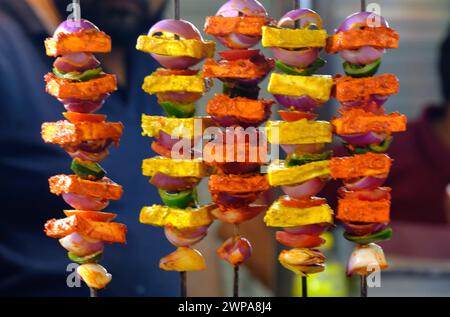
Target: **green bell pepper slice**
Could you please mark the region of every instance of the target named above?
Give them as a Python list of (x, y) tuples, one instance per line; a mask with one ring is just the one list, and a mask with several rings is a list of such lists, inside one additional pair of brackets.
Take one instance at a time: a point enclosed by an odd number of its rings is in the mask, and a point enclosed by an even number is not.
[(312, 153), (298, 154), (291, 154), (287, 156), (286, 161), (287, 166), (298, 166), (302, 165), (316, 161), (320, 161), (329, 159), (333, 156), (333, 152), (334, 151), (330, 150), (325, 152), (317, 154)]
[(53, 73), (57, 76), (61, 78), (73, 81), (82, 82), (83, 82), (100, 77), (103, 71), (101, 67), (93, 69), (87, 70), (82, 73), (78, 72), (73, 72), (65, 73), (60, 71), (56, 68), (53, 68)]
[(393, 138), (392, 136), (388, 136), (382, 143), (378, 145), (376, 144), (372, 144), (365, 148), (356, 148), (353, 150), (349, 149), (348, 144), (345, 144), (345, 145), (352, 155), (353, 154), (365, 154), (369, 152), (379, 153), (383, 153), (387, 152), (391, 144), (392, 144)]
[(359, 65), (346, 62), (343, 63), (344, 72), (349, 76), (355, 78), (370, 77), (376, 74), (381, 64), (381, 59), (379, 59), (367, 65)]
[(190, 118), (194, 116), (195, 114), (195, 105), (194, 103), (186, 104), (181, 104), (173, 102), (168, 101), (164, 101), (159, 103), (168, 116), (172, 117), (181, 118)]
[(303, 69), (294, 67), (287, 65), (281, 61), (279, 60), (276, 61), (276, 67), (281, 71), (289, 75), (308, 76), (313, 75), (319, 68), (323, 67), (326, 63), (326, 61), (320, 58), (317, 58), (315, 62), (308, 67)]
[(195, 188), (193, 189), (174, 193), (159, 189), (158, 190), (159, 194), (164, 204), (171, 208), (175, 208), (184, 209), (190, 207), (197, 206), (198, 202), (197, 192)]
[(393, 231), (392, 228), (387, 228), (383, 230), (370, 235), (362, 236), (354, 236), (347, 233), (344, 233), (344, 238), (352, 242), (359, 244), (363, 244), (375, 243), (381, 241), (389, 240), (392, 236)]
[(103, 257), (103, 251), (98, 251), (98, 252), (82, 257), (80, 257), (71, 252), (68, 252), (68, 258), (72, 261), (81, 265), (81, 264), (92, 263), (98, 263)]
[(77, 158), (76, 158), (72, 160), (71, 166), (71, 170), (82, 179), (97, 180), (102, 179), (106, 174), (106, 172), (99, 164), (95, 162), (84, 161)]

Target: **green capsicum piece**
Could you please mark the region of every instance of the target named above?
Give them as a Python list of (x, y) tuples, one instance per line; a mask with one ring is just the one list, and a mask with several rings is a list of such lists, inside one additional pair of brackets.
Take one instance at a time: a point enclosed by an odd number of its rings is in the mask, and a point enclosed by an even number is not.
[(68, 258), (72, 261), (81, 265), (81, 264), (92, 263), (98, 263), (103, 257), (103, 251), (98, 251), (98, 252), (82, 257), (80, 257), (71, 252), (68, 252)]
[(364, 244), (375, 243), (380, 241), (389, 240), (392, 236), (393, 231), (391, 228), (387, 228), (383, 230), (370, 235), (362, 236), (354, 236), (347, 233), (344, 233), (344, 238), (352, 242), (360, 244)]
[(329, 159), (333, 156), (333, 152), (332, 150), (317, 154), (312, 153), (298, 154), (291, 154), (287, 156), (286, 161), (287, 166), (298, 166), (302, 165), (316, 161), (320, 161)]
[(355, 78), (370, 77), (376, 74), (381, 64), (381, 59), (379, 59), (367, 65), (359, 65), (346, 62), (343, 63), (344, 72), (349, 76)]
[(374, 152), (378, 153), (382, 153), (387, 152), (393, 140), (393, 138), (392, 136), (388, 136), (380, 145), (376, 145), (376, 144), (369, 145), (369, 148)]
[(287, 65), (281, 61), (279, 60), (276, 61), (276, 67), (281, 71), (289, 75), (308, 76), (313, 75), (319, 68), (323, 67), (326, 63), (326, 61), (320, 58), (317, 58), (315, 62), (308, 67), (303, 69), (294, 67)]
[(351, 154), (365, 154), (369, 152), (379, 153), (383, 153), (387, 152), (393, 140), (393, 136), (388, 136), (383, 142), (378, 145), (376, 144), (372, 144), (367, 147), (363, 148), (356, 148), (352, 150), (350, 149), (348, 143), (344, 144), (344, 146), (348, 149)]
[(183, 209), (197, 205), (197, 192), (195, 188), (194, 189), (178, 192), (173, 193), (160, 189), (158, 189), (159, 194), (164, 204), (169, 207)]
[(71, 166), (71, 170), (82, 179), (97, 180), (101, 179), (102, 178), (106, 175), (106, 172), (98, 163), (94, 162), (84, 161), (80, 159), (76, 158), (72, 160)]
[(61, 78), (73, 81), (83, 82), (100, 77), (102, 72), (103, 71), (101, 67), (93, 69), (87, 70), (81, 73), (79, 72), (71, 72), (65, 73), (60, 71), (56, 68), (53, 68), (53, 73), (57, 76)]
[(194, 103), (186, 104), (181, 104), (169, 101), (159, 102), (160, 105), (164, 110), (167, 114), (167, 115), (171, 117), (182, 118), (189, 118), (194, 116), (195, 112), (195, 105)]

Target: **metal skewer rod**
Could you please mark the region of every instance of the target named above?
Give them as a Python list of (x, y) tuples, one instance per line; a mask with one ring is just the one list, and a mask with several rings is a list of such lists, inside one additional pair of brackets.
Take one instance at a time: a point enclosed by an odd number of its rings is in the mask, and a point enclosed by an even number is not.
[(180, 297), (187, 297), (187, 273), (186, 271), (182, 271), (181, 273), (180, 271)]
[(302, 296), (303, 298), (307, 298), (308, 296), (307, 278), (307, 276), (306, 275), (304, 276), (302, 276)]
[[(180, 275), (180, 297), (187, 297), (187, 273), (186, 271), (182, 271), (179, 275)], [(174, 19), (176, 20), (180, 20), (181, 13), (180, 12), (180, 2), (179, 0), (175, 0), (173, 1), (174, 5)], [(175, 39), (179, 40), (179, 36), (175, 35)]]
[(80, 22), (81, 18), (81, 11), (80, 0), (72, 0), (73, 5), (74, 19), (76, 22)]
[(365, 0), (361, 0), (361, 10), (362, 12), (366, 11), (366, 7), (367, 9), (366, 5), (366, 1)]
[(360, 297), (368, 297), (367, 281), (367, 277), (363, 275), (361, 276), (360, 277)]
[[(174, 19), (176, 20), (180, 20), (180, 1), (178, 0), (174, 0)], [(175, 34), (174, 38), (177, 40), (179, 40), (179, 35), (177, 34)]]
[[(293, 0), (293, 9), (296, 10), (300, 8), (301, 6), (301, 0)], [(300, 23), (297, 19), (294, 23), (294, 28), (297, 29), (300, 27)]]
[(180, 0), (174, 0), (174, 19), (176, 20), (180, 20)]
[(98, 297), (98, 290), (94, 288), (90, 288), (90, 297)]
[[(239, 265), (235, 265), (234, 267), (234, 271), (233, 288), (233, 297), (237, 298), (238, 296), (239, 298)], [(234, 235), (238, 235), (239, 233), (239, 226), (240, 225), (236, 224), (234, 226)]]
[(237, 298), (238, 296), (239, 298), (239, 265), (235, 265), (237, 266), (234, 266), (234, 275), (233, 292), (233, 297)]

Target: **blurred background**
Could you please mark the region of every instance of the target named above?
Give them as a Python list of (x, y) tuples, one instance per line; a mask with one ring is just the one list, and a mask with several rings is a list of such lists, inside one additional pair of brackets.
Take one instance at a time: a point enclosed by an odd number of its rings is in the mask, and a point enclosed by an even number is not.
[[(382, 244), (391, 268), (382, 274), (381, 287), (369, 289), (369, 296), (450, 296), (450, 186), (450, 121), (444, 109), (449, 100), (442, 91), (449, 88), (448, 76), (442, 88), (439, 61), (441, 43), (448, 35), (450, 19), (450, 0), (409, 1), (379, 0), (381, 14), (400, 35), (400, 49), (387, 51), (379, 73), (394, 73), (400, 78), (400, 94), (391, 97), (386, 105), (387, 112), (397, 111), (406, 114), (414, 132), (405, 137), (396, 137), (397, 147), (393, 149), (394, 164), (391, 183), (394, 200), (391, 212), (394, 232), (393, 240)], [(61, 263), (53, 259), (65, 256), (57, 241), (36, 241), (34, 246), (25, 247), (27, 234), (45, 222), (47, 216), (55, 218), (62, 205), (47, 193), (46, 179), (70, 163), (61, 151), (37, 149), (39, 133), (38, 125), (30, 130), (28, 120), (53, 121), (62, 107), (49, 99), (23, 99), (21, 89), (45, 91), (42, 77), (53, 62), (49, 59), (33, 68), (30, 61), (12, 61), (13, 55), (26, 60), (29, 53), (45, 56), (44, 47), (31, 45), (43, 41), (54, 25), (45, 22), (53, 0), (0, 0), (0, 93), (1, 107), (0, 144), (3, 149), (16, 143), (12, 151), (0, 153), (0, 173), (2, 178), (1, 199), (7, 206), (6, 211), (12, 214), (0, 223), (0, 266), (4, 266), (4, 275), (0, 275), (0, 295), (15, 295), (44, 296), (51, 293), (23, 281), (36, 273), (56, 283), (65, 283), (51, 271), (62, 270)], [(110, 111), (109, 119), (124, 121), (127, 130), (136, 129), (121, 141), (121, 148), (113, 151), (106, 164), (113, 178), (132, 193), (123, 202), (112, 205), (121, 213), (119, 219), (130, 227), (129, 245), (108, 247), (106, 265), (114, 268), (119, 284), (112, 283), (111, 288), (130, 283), (133, 288), (105, 294), (113, 296), (126, 295), (136, 296), (177, 295), (177, 275), (155, 270), (159, 258), (173, 249), (165, 240), (162, 231), (137, 224), (139, 206), (159, 202), (155, 192), (139, 174), (140, 159), (151, 156), (149, 150), (150, 141), (139, 137), (139, 113), (160, 114), (154, 98), (139, 92), (140, 81), (156, 67), (149, 56), (127, 55), (130, 65), (142, 65), (133, 73), (129, 70), (118, 97), (139, 105)], [(260, 217), (242, 225), (242, 233), (253, 243), (254, 254), (242, 273), (241, 296), (301, 296), (301, 282), (276, 262), (278, 250), (273, 231), (266, 228)], [(342, 237), (342, 231), (338, 226), (328, 237), (324, 250), (328, 258), (326, 272), (310, 277), (309, 296), (357, 296), (358, 281), (345, 277), (345, 266), (353, 246)], [(217, 223), (210, 229), (208, 237), (196, 246), (206, 256), (208, 271), (188, 274), (190, 296), (222, 296), (231, 294), (233, 269), (218, 259), (214, 251), (230, 233), (232, 229)], [(301, 6), (313, 8), (321, 15), (329, 35), (348, 15), (360, 10), (360, 0), (303, 0)], [(181, 0), (181, 16), (201, 29), (206, 15), (213, 15), (224, 2), (220, 0)], [(146, 33), (158, 16), (173, 17), (172, 1), (129, 1), (147, 2), (149, 13), (146, 23), (135, 25), (135, 34)], [(292, 8), (292, 0), (261, 0), (270, 16), (277, 19)], [(321, 53), (328, 62), (321, 74), (342, 74), (342, 61), (339, 57)], [(335, 115), (338, 105), (331, 101), (323, 107), (320, 119), (327, 120)], [(10, 63), (22, 63), (36, 72), (25, 78), (28, 72), (10, 71)], [(207, 100), (222, 87), (216, 82), (216, 87), (198, 103), (199, 114), (203, 115)], [(123, 277), (128, 256), (136, 267), (129, 280)], [(41, 254), (30, 251), (44, 244), (48, 246), (46, 259), (35, 261)], [(48, 113), (44, 109), (36, 116), (27, 116), (28, 108), (43, 109), (50, 106), (57, 109)], [(136, 37), (123, 37), (120, 44), (132, 49)], [(123, 1), (97, 0), (96, 3), (116, 5), (125, 11)], [(200, 189), (201, 200), (206, 203), (209, 199), (205, 180)], [(11, 181), (18, 176), (33, 176), (41, 181)], [(37, 192), (36, 198), (24, 199), (18, 193), (25, 191)], [(38, 217), (17, 219), (17, 213), (41, 213)], [(335, 195), (335, 184), (323, 194), (332, 201)], [(427, 118), (431, 105), (438, 113), (436, 121)], [(122, 107), (117, 99), (107, 100), (108, 108)], [(264, 81), (261, 97), (270, 98)], [(71, 1), (55, 0), (59, 7), (63, 8)], [(117, 161), (126, 166), (122, 168), (133, 173), (118, 171)], [(28, 162), (34, 152), (47, 151)], [(23, 45), (11, 45), (11, 41), (31, 42)], [(450, 48), (447, 44), (445, 54), (450, 60)], [(85, 1), (81, 0), (82, 16), (90, 16), (82, 10)], [(420, 175), (418, 184), (410, 175)], [(24, 285), (30, 288), (28, 293), (22, 293)], [(94, 16), (91, 20), (103, 29)], [(43, 235), (40, 228), (34, 233)], [(37, 5), (41, 10), (29, 9)], [(11, 104), (19, 108), (11, 111)], [(47, 166), (41, 169), (35, 164)]]

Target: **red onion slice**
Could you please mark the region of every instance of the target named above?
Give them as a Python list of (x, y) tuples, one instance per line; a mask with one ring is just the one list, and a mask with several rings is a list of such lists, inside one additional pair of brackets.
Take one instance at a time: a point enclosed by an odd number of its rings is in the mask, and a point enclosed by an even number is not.
[(62, 99), (58, 99), (64, 106), (67, 111), (73, 112), (88, 113), (92, 113), (97, 111), (102, 108), (106, 100), (110, 95), (111, 94), (106, 94), (101, 96), (98, 100), (93, 101), (87, 100), (81, 100), (72, 98)]
[(220, 193), (216, 193), (212, 194), (212, 198), (215, 203), (222, 206), (230, 208), (235, 208), (244, 207), (249, 205), (255, 201), (258, 197), (260, 193), (251, 193), (238, 195), (238, 194), (235, 195), (224, 192), (218, 192)]
[(178, 35), (182, 39), (194, 39), (202, 41), (203, 40), (200, 32), (195, 25), (188, 21), (182, 20), (166, 19), (158, 22), (151, 27), (148, 33), (148, 36), (153, 36), (158, 33), (170, 33), (174, 35)]
[(388, 227), (388, 223), (357, 223), (343, 222), (343, 226), (345, 230), (345, 231), (354, 236), (364, 236), (382, 231), (383, 230)]
[(63, 193), (62, 197), (66, 203), (70, 205), (73, 208), (77, 210), (83, 210), (100, 211), (106, 208), (109, 204), (109, 200), (81, 195), (70, 193)]
[(373, 144), (380, 144), (386, 139), (387, 135), (382, 133), (368, 132), (367, 133), (361, 134), (343, 135), (339, 135), (345, 142), (350, 144), (354, 146), (358, 146), (363, 147)]
[(55, 37), (60, 33), (75, 33), (83, 30), (94, 29), (98, 31), (99, 31), (98, 27), (96, 26), (91, 22), (87, 20), (83, 19), (79, 20), (81, 21), (66, 20), (59, 25), (52, 36)]
[(65, 150), (69, 153), (74, 153), (79, 151), (84, 153), (91, 154), (101, 154), (105, 152), (113, 142), (113, 140), (111, 139), (105, 139), (103, 140), (91, 140), (83, 141), (76, 145), (64, 145), (63, 148)]
[(383, 114), (384, 112), (383, 107), (381, 107), (385, 104), (389, 97), (389, 95), (377, 95), (373, 94), (375, 95), (370, 95), (368, 100), (363, 100), (343, 102), (342, 103), (344, 111), (347, 107), (347, 109), (356, 108), (361, 108), (366, 111), (369, 112), (376, 114)]
[(295, 28), (295, 22), (298, 21), (299, 23), (299, 27), (303, 29), (303, 28), (307, 28), (313, 25), (319, 29), (323, 29), (322, 21), (321, 17), (314, 11), (310, 9), (295, 9), (297, 10), (292, 10), (286, 13), (278, 22), (277, 27), (291, 28)]
[(316, 61), (319, 55), (319, 48), (311, 48), (300, 50), (289, 50), (279, 47), (272, 47), (271, 50), (275, 59), (280, 60), (285, 64), (293, 67), (304, 68), (309, 66)]
[(289, 196), (296, 199), (302, 199), (307, 198), (311, 196), (315, 196), (317, 194), (322, 190), (325, 185), (326, 181), (322, 179), (318, 178), (313, 178), (315, 179), (310, 180), (298, 185), (292, 186), (283, 186), (281, 187), (284, 193)]
[(159, 130), (158, 141), (158, 142), (163, 146), (170, 150), (172, 149), (174, 145), (175, 145), (179, 142), (185, 141), (186, 142), (190, 142), (191, 147), (195, 146), (194, 145), (194, 139), (191, 139), (190, 141), (187, 139), (177, 137), (173, 137), (170, 135), (161, 130), (160, 132)]
[(253, 0), (229, 0), (223, 5), (219, 8), (215, 16), (232, 17), (237, 17), (242, 15), (245, 16), (256, 16), (265, 17), (267, 16), (267, 12), (263, 5), (259, 1)]
[(189, 177), (175, 177), (160, 173), (156, 173), (149, 182), (158, 188), (168, 191), (172, 192), (176, 192), (193, 188), (193, 187), (197, 186), (201, 179), (197, 178)]
[(324, 223), (322, 224), (314, 224), (302, 226), (294, 227), (289, 227), (283, 228), (283, 230), (289, 233), (294, 234), (315, 235), (320, 235), (327, 231), (330, 226), (329, 224)]
[(67, 150), (66, 150), (69, 155), (74, 159), (75, 158), (79, 158), (79, 159), (88, 161), (93, 162), (99, 162), (106, 158), (109, 154), (109, 152), (107, 149), (103, 151), (98, 153), (91, 153), (80, 150), (73, 151)]
[(53, 66), (60, 71), (65, 73), (74, 72), (79, 72), (81, 73), (91, 69), (100, 68), (101, 64), (96, 58), (93, 54), (87, 53), (71, 53), (73, 54), (68, 54), (57, 58), (54, 63)]
[(385, 182), (387, 178), (387, 175), (381, 175), (379, 176), (369, 176), (358, 178), (357, 180), (351, 179), (353, 180), (344, 180), (343, 182), (345, 186), (347, 189), (356, 191), (359, 190), (372, 190), (382, 186)]
[(340, 51), (340, 56), (345, 60), (353, 64), (364, 65), (370, 64), (379, 59), (383, 56), (385, 52), (385, 48), (378, 48), (370, 46), (364, 46), (354, 50), (346, 50)]
[(185, 56), (165, 56), (157, 54), (151, 53), (150, 55), (161, 65), (164, 67), (171, 69), (185, 69), (193, 66), (197, 64), (203, 60), (191, 57)]
[(261, 37), (251, 36), (235, 33), (234, 33), (224, 36), (215, 36), (218, 42), (227, 47), (231, 49), (247, 49), (252, 47), (259, 43), (261, 39)]
[(273, 95), (277, 102), (288, 109), (293, 108), (298, 111), (309, 112), (315, 111), (323, 103), (321, 103), (306, 95), (300, 96), (292, 96), (275, 94)]
[(366, 27), (368, 26), (377, 20), (380, 22), (380, 26), (389, 27), (388, 23), (385, 18), (373, 12), (369, 12), (363, 11), (365, 12), (357, 12), (347, 17), (339, 27), (335, 30), (336, 34), (338, 32), (345, 31), (353, 29), (358, 29), (362, 27)]

